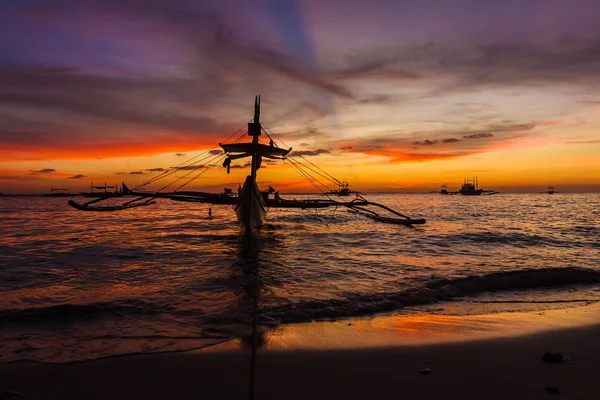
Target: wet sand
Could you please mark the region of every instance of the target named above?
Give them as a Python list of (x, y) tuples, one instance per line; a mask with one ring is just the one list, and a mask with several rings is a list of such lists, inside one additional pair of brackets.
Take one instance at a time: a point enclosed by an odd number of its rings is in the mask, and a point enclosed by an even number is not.
[[(485, 317), (497, 321), (503, 321), (492, 330), (481, 328), (481, 324), (471, 331), (485, 332), (480, 336), (458, 324), (452, 325), (452, 340), (404, 341), (410, 335), (403, 331), (393, 339), (371, 323), (370, 333), (360, 325), (361, 321), (323, 323), (294, 328), (290, 331), (266, 338), (266, 348), (258, 351), (256, 369), (256, 399), (350, 399), (379, 398), (544, 399), (554, 397), (580, 399), (600, 399), (600, 324), (588, 324), (596, 319), (598, 307), (593, 306), (542, 313), (520, 313)], [(242, 341), (234, 342), (191, 353), (115, 357), (87, 362), (56, 365), (23, 363), (0, 366), (0, 390), (14, 390), (23, 393), (22, 399), (243, 399), (249, 397), (250, 351), (236, 348)], [(551, 364), (541, 361), (545, 351), (560, 352), (569, 359), (561, 363)], [(369, 335), (388, 337), (365, 349)], [(526, 330), (516, 330), (510, 321), (528, 321)], [(354, 333), (332, 337), (342, 326)], [(310, 346), (310, 336), (328, 339)], [(582, 316), (586, 316), (588, 325), (578, 326)], [(431, 374), (419, 373), (423, 368), (430, 368)], [(459, 317), (466, 321), (483, 317)], [(403, 317), (385, 317), (393, 325), (392, 321)], [(558, 394), (550, 392), (546, 387), (558, 389)], [(538, 333), (525, 333), (536, 329)]]

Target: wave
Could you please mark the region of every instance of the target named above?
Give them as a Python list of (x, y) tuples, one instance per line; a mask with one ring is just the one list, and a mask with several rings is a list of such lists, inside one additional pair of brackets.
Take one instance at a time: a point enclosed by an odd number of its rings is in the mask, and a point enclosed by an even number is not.
[(42, 307), (37, 307), (18, 309), (8, 309), (0, 310), (0, 325), (11, 323), (43, 323), (47, 322), (58, 323), (70, 322), (82, 320), (96, 320), (108, 318), (123, 318), (130, 315), (151, 314), (157, 314), (169, 310), (169, 307), (162, 306), (152, 303), (143, 302), (139, 300), (133, 300), (129, 301), (125, 300), (119, 304), (113, 302), (86, 304), (61, 304)]
[(445, 244), (457, 244), (464, 245), (465, 243), (492, 244), (503, 244), (512, 245), (516, 247), (542, 246), (563, 247), (582, 247), (584, 244), (552, 238), (546, 237), (536, 234), (531, 235), (527, 234), (517, 233), (479, 232), (468, 232), (464, 233), (438, 236)]
[[(321, 300), (309, 300), (279, 304), (268, 307), (261, 307), (261, 320), (270, 324), (279, 322), (290, 323), (322, 319), (352, 317), (400, 310), (406, 307), (425, 305), (475, 296), (488, 292), (510, 291), (559, 287), (600, 283), (600, 271), (572, 267), (570, 268), (549, 268), (490, 273), (484, 275), (445, 279), (434, 279), (411, 288), (395, 292), (362, 294), (348, 293), (341, 298)], [(127, 299), (113, 302), (86, 304), (62, 304), (43, 307), (0, 310), (0, 326), (11, 324), (25, 324), (87, 322), (107, 319), (124, 318), (132, 316), (147, 316), (154, 319), (159, 316), (194, 317), (197, 322), (199, 318), (210, 326), (236, 325), (244, 322), (245, 313), (241, 309), (228, 316), (222, 314), (212, 315), (194, 310), (178, 310), (166, 303), (157, 303), (144, 301), (137, 299)], [(597, 301), (594, 299), (585, 299), (580, 301)]]
[(349, 317), (399, 310), (407, 306), (414, 306), (425, 305), (467, 297), (471, 297), (488, 292), (535, 289), (600, 283), (600, 272), (588, 269), (572, 268), (550, 268), (491, 273), (486, 275), (449, 279), (441, 279), (430, 281), (422, 286), (398, 292), (360, 295), (350, 294), (344, 299), (312, 300), (263, 309), (262, 314), (279, 321), (288, 323), (308, 321), (318, 319), (325, 319)]

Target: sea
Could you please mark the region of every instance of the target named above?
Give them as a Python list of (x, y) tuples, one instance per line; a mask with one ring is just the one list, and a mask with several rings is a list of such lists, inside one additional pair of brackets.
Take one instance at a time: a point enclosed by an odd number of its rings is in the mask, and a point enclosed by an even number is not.
[[(446, 196), (431, 194), (372, 194), (365, 197), (415, 218), (426, 218), (426, 225), (410, 227), (382, 223), (339, 209), (303, 210), (269, 210), (267, 223), (255, 238), (245, 238), (230, 206), (210, 206), (161, 200), (154, 205), (115, 212), (80, 212), (68, 206), (65, 198), (0, 196), (0, 363), (27, 361), (58, 363), (129, 354), (187, 351), (250, 335), (254, 321), (262, 331), (283, 324), (363, 318), (381, 315), (432, 313), (463, 315), (542, 310), (579, 306), (600, 301), (600, 194), (499, 194), (491, 196)], [(307, 198), (302, 195), (281, 195), (285, 198)]]

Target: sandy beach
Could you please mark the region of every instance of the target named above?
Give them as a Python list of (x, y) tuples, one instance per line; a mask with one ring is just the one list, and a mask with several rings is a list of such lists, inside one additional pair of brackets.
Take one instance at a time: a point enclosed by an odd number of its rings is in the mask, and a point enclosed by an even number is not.
[[(539, 313), (514, 313), (460, 317), (444, 316), (390, 316), (370, 319), (293, 325), (264, 336), (264, 348), (257, 353), (255, 399), (345, 399), (382, 398), (543, 399), (555, 396), (572, 399), (600, 399), (600, 384), (597, 379), (600, 356), (600, 324), (591, 324), (598, 317), (598, 306), (589, 306)], [(0, 398), (49, 399), (249, 399), (250, 353), (239, 340), (194, 352), (116, 357), (85, 362), (62, 364), (17, 363), (0, 365)], [(544, 363), (541, 358), (546, 351), (562, 353), (567, 359), (560, 363)], [(414, 323), (417, 317), (421, 321), (418, 328)], [(431, 370), (429, 374), (420, 373), (425, 368)], [(389, 335), (390, 329), (398, 334)]]

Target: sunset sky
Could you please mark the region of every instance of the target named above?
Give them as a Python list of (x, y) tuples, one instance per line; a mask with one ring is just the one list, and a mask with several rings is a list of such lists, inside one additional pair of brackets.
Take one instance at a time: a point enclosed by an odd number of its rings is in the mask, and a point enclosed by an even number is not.
[[(218, 144), (252, 119), (254, 94), (262, 94), (262, 121), (289, 145), (333, 175), (365, 191), (434, 191), (444, 182), (456, 190), (465, 177), (478, 176), (482, 187), (502, 191), (541, 191), (551, 184), (561, 191), (600, 191), (600, 2), (591, 0), (420, 0), (264, 0), (260, 1), (208, 0), (3, 0), (0, 4), (0, 193), (40, 193), (61, 185), (75, 191), (89, 189), (89, 183), (126, 183), (131, 187)], [(259, 171), (259, 183), (287, 191), (307, 191), (313, 188), (289, 166), (267, 165)], [(242, 182), (248, 170), (214, 168), (187, 188), (218, 190)]]

